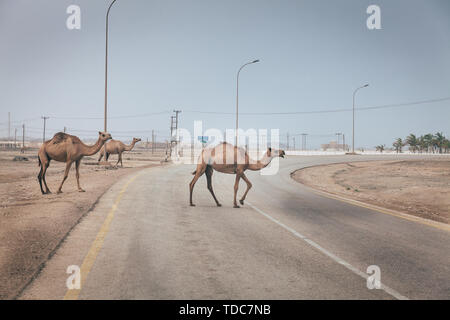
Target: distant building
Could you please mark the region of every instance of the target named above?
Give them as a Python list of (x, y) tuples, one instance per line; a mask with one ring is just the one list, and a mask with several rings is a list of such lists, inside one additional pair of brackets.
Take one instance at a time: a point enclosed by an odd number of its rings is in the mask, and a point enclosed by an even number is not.
[(0, 141), (0, 149), (17, 149), (21, 148), (22, 144), (20, 140), (20, 142), (18, 141), (16, 142), (12, 140), (13, 141), (9, 141), (7, 140), (5, 141)]
[(335, 141), (331, 141), (327, 144), (323, 144), (321, 145), (321, 149), (324, 151), (344, 151), (342, 150), (348, 151), (349, 149), (348, 145), (346, 144), (339, 144)]

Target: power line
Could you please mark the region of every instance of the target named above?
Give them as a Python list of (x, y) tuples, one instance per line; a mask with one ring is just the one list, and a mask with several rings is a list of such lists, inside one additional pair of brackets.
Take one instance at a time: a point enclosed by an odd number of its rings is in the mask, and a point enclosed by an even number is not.
[[(352, 108), (337, 108), (335, 109), (315, 110), (287, 112), (244, 112), (239, 115), (284, 115), (307, 114), (316, 114), (331, 113), (348, 112), (352, 111)], [(420, 105), (422, 104), (442, 102), (450, 100), (450, 97), (443, 97), (445, 98), (440, 98), (416, 101), (404, 103), (390, 104), (358, 107), (356, 111), (372, 110)], [(115, 119), (138, 118), (171, 113), (171, 111), (166, 110), (157, 112), (140, 114), (115, 116), (109, 117), (109, 119)], [(104, 118), (99, 116), (89, 117), (64, 117), (52, 116), (53, 119), (64, 120), (97, 120)], [(234, 115), (236, 114), (233, 112), (205, 111), (199, 110), (183, 110), (188, 113), (213, 114), (230, 115)], [(39, 120), (42, 118), (38, 117), (36, 118), (30, 118), (22, 120), (12, 121), (10, 123), (21, 123), (31, 121)], [(9, 122), (0, 122), (0, 125), (7, 125)]]
[[(358, 111), (367, 110), (371, 110), (400, 107), (420, 105), (421, 104), (441, 102), (450, 100), (450, 97), (443, 98), (424, 100), (417, 101), (405, 103), (389, 104), (384, 105), (372, 106), (359, 107), (354, 110)], [(281, 112), (257, 112), (253, 113), (249, 112), (245, 113), (239, 113), (242, 115), (282, 115), (305, 114), (318, 114), (329, 113), (348, 112), (353, 110), (352, 108), (341, 108), (339, 109), (318, 110), (310, 111)], [(235, 115), (231, 112), (203, 111), (195, 110), (185, 110), (185, 112), (190, 113), (218, 114)]]
[[(324, 138), (328, 137), (335, 136), (335, 134), (306, 134), (310, 137), (319, 138)], [(292, 134), (292, 136), (301, 136), (305, 134), (306, 133), (300, 133), (296, 134)]]
[[(38, 118), (30, 118), (22, 120), (19, 120), (11, 121), (11, 124), (15, 123), (19, 123), (31, 121), (41, 120), (41, 117), (36, 117)], [(4, 125), (8, 124), (8, 122), (1, 122), (0, 125)]]
[[(138, 118), (152, 116), (156, 115), (167, 114), (171, 112), (169, 111), (161, 111), (159, 112), (147, 113), (141, 114), (129, 115), (113, 116), (109, 116), (108, 119), (117, 119), (134, 118)], [(62, 120), (92, 120), (105, 119), (102, 117), (53, 117), (51, 118)]]

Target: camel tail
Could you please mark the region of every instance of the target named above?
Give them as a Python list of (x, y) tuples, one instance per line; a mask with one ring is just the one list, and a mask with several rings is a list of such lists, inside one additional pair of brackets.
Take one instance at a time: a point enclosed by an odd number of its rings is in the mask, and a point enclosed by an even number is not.
[(38, 157), (38, 164), (39, 168), (41, 165), (41, 161), (39, 155)]
[(195, 175), (196, 174), (196, 170), (195, 169), (192, 173), (192, 175)]

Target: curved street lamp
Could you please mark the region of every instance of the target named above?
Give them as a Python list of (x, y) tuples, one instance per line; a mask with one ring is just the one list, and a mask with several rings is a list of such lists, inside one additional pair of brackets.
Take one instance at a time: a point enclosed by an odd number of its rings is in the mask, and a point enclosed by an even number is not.
[(369, 84), (364, 84), (366, 85), (356, 88), (355, 91), (353, 93), (353, 122), (352, 139), (352, 153), (354, 153), (354, 146), (355, 128), (355, 96), (358, 90), (369, 86)]
[(235, 138), (235, 142), (236, 148), (238, 145), (238, 118), (239, 106), (238, 108), (239, 102), (239, 79), (240, 71), (246, 66), (250, 64), (256, 63), (260, 61), (259, 59), (246, 63), (239, 68), (237, 75), (237, 85), (236, 104), (236, 127)]
[(117, 0), (113, 0), (109, 6), (107, 11), (106, 18), (106, 33), (105, 54), (105, 87), (104, 108), (104, 131), (107, 132), (107, 82), (108, 62), (108, 31), (109, 13), (112, 6)]

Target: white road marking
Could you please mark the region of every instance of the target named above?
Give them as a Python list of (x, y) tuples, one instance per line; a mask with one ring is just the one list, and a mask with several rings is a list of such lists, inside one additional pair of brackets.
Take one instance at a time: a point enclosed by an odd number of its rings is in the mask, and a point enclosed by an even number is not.
[[(295, 230), (289, 227), (253, 205), (246, 201), (246, 203), (257, 212), (264, 216), (270, 220), (304, 241), (321, 252), (329, 257), (336, 262), (344, 266), (351, 271), (361, 277), (367, 280), (369, 275), (361, 271), (349, 263), (330, 252), (312, 240), (301, 234)], [(379, 289), (384, 291), (395, 298), (399, 300), (410, 300), (395, 290), (381, 283), (381, 288)]]

